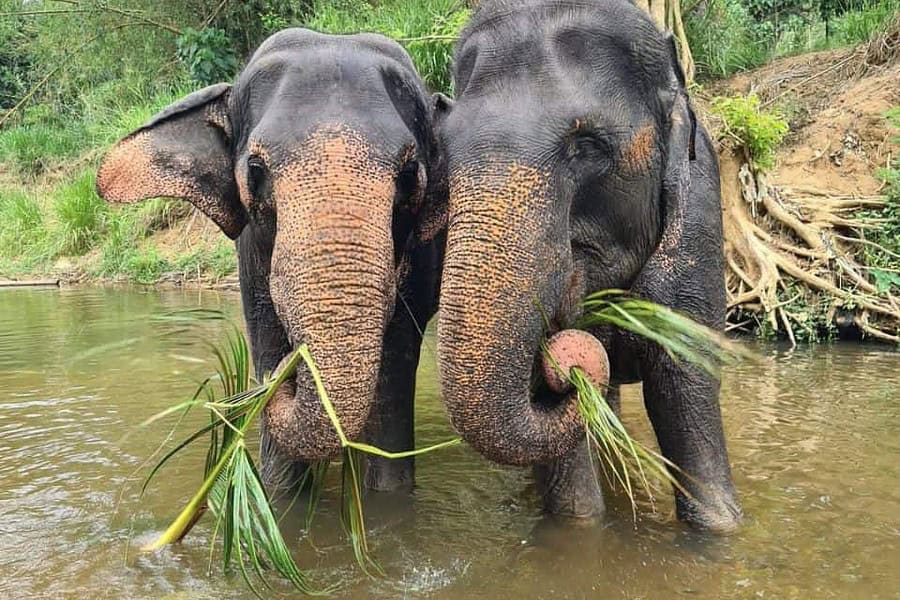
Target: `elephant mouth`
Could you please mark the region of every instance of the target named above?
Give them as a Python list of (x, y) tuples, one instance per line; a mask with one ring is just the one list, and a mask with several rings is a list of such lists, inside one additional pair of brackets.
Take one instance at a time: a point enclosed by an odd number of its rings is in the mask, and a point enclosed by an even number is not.
[[(337, 417), (340, 428), (349, 439), (357, 439), (361, 434), (373, 403), (378, 364), (365, 365), (360, 361), (356, 361), (358, 373), (349, 378), (342, 363), (338, 369), (331, 368), (328, 363), (315, 365), (320, 372), (321, 386), (327, 391), (332, 410), (326, 409), (311, 371), (302, 360), (297, 366), (295, 373), (285, 379), (275, 391), (263, 413), (270, 433), (280, 451), (292, 459), (307, 462), (330, 459), (340, 454), (342, 443), (330, 412)], [(277, 370), (283, 369), (292, 356), (293, 352), (285, 356), (280, 362)], [(346, 373), (342, 378), (335, 373)]]
[(605, 389), (609, 382), (610, 366), (608, 355), (602, 343), (596, 338), (585, 331), (574, 329), (563, 329), (551, 334), (535, 356), (531, 377), (531, 403), (539, 408), (551, 409), (563, 403), (575, 401), (576, 390), (570, 379), (571, 370), (577, 368), (581, 370), (590, 382), (601, 389)]

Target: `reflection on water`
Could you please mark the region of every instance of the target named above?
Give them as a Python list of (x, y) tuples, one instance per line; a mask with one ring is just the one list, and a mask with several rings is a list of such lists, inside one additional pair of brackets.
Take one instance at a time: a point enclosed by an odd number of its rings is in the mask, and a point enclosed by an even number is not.
[[(634, 526), (626, 505), (613, 498), (609, 517), (595, 526), (575, 526), (542, 519), (527, 471), (493, 466), (463, 447), (421, 457), (414, 497), (372, 496), (367, 503), (371, 542), (387, 577), (373, 580), (359, 574), (339, 530), (335, 489), (326, 494), (323, 506), (328, 513), (317, 521), (309, 544), (300, 515), (289, 514), (285, 529), (300, 561), (325, 582), (345, 581), (340, 596), (356, 598), (674, 598), (900, 598), (900, 354), (877, 346), (837, 345), (788, 352), (763, 347), (764, 362), (728, 370), (723, 381), (723, 408), (736, 478), (748, 518), (737, 536), (711, 540), (685, 530), (673, 520), (668, 497)], [(205, 339), (220, 335), (221, 322), (190, 331), (151, 318), (171, 310), (201, 306), (239, 315), (238, 297), (209, 293), (81, 289), (73, 290), (0, 290), (0, 597), (250, 598), (238, 577), (208, 576), (210, 525), (205, 520), (182, 545), (146, 556), (133, 549), (163, 529), (199, 483), (202, 449), (173, 465), (142, 500), (134, 472), (165, 436), (165, 429), (135, 430), (136, 424), (192, 392), (196, 382), (211, 371)], [(423, 355), (417, 407), (419, 445), (444, 439), (451, 433), (436, 391), (432, 338)], [(624, 393), (624, 422), (643, 440), (653, 439), (640, 405), (638, 388)]]

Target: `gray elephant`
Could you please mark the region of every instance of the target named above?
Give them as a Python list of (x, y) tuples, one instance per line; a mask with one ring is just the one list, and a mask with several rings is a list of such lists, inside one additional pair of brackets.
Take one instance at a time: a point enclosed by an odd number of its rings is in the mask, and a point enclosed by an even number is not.
[[(442, 391), (454, 426), (468, 442), (487, 457), (501, 463), (534, 466), (547, 511), (581, 517), (600, 514), (604, 503), (591, 471), (584, 431), (571, 389), (554, 390), (542, 376), (541, 340), (570, 326), (579, 315), (580, 300), (593, 291), (617, 287), (684, 312), (710, 327), (721, 328), (724, 320), (723, 258), (717, 158), (708, 136), (691, 111), (673, 41), (662, 34), (646, 14), (625, 0), (484, 0), (457, 42), (454, 78), (458, 96), (453, 107), (443, 106), (436, 120), (449, 168), (448, 230), (438, 321), (438, 353)], [(682, 470), (676, 474), (688, 495), (676, 491), (678, 517), (695, 527), (726, 532), (738, 524), (741, 513), (731, 477), (718, 400), (718, 382), (699, 369), (673, 361), (659, 346), (617, 330), (598, 328), (590, 331), (610, 353), (613, 385), (642, 380), (646, 407), (663, 454)]]
[[(101, 163), (97, 178), (98, 194), (112, 202), (131, 202), (158, 196), (182, 198), (192, 203), (237, 242), (243, 307), (258, 376), (273, 370), (302, 342), (309, 346), (346, 435), (396, 452), (413, 448), (413, 398), (421, 338), (420, 331), (436, 309), (441, 244), (432, 239), (437, 230), (429, 225), (428, 207), (446, 188), (431, 127), (431, 103), (408, 55), (397, 43), (378, 35), (335, 36), (291, 28), (273, 35), (256, 51), (233, 85), (220, 83), (193, 93), (167, 108), (112, 148)], [(339, 440), (316, 394), (309, 373), (301, 367), (296, 377), (284, 384), (264, 411), (262, 443), (263, 476), (269, 486), (288, 487), (310, 461), (332, 458), (340, 451)], [(413, 460), (370, 460), (366, 485), (379, 490), (409, 489), (413, 482)]]

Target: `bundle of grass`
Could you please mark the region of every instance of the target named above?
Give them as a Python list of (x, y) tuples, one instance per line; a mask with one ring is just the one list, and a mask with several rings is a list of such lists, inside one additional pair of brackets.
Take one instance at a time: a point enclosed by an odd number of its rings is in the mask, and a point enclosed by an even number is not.
[[(248, 434), (280, 385), (292, 375), (302, 360), (311, 373), (321, 401), (343, 446), (341, 485), (341, 519), (359, 565), (368, 574), (381, 573), (380, 567), (369, 555), (360, 482), (360, 453), (369, 453), (392, 459), (408, 457), (459, 444), (461, 440), (457, 438), (422, 449), (394, 453), (347, 439), (308, 348), (301, 345), (277, 373), (273, 373), (260, 384), (251, 376), (249, 347), (243, 333), (233, 326), (224, 346), (212, 348), (218, 363), (217, 375), (204, 380), (191, 399), (156, 415), (143, 424), (148, 425), (166, 417), (180, 413), (176, 428), (193, 407), (208, 410), (211, 422), (190, 435), (165, 454), (152, 469), (143, 484), (142, 494), (154, 477), (168, 461), (198, 440), (207, 439), (208, 445), (203, 482), (186, 506), (161, 536), (143, 549), (151, 551), (183, 539), (208, 509), (216, 519), (211, 545), (215, 545), (221, 532), (223, 568), (228, 573), (234, 564), (254, 594), (263, 597), (258, 584), (269, 587), (265, 572), (270, 569), (288, 581), (300, 592), (309, 595), (328, 594), (334, 587), (317, 587), (293, 559), (281, 533), (278, 519), (246, 441)], [(307, 528), (311, 525), (331, 462), (324, 461), (310, 466), (296, 490), (308, 489)], [(192, 311), (179, 316), (178, 320), (212, 319), (221, 320), (224, 316), (214, 311)]]
[[(689, 496), (675, 474), (681, 472), (675, 464), (630, 436), (613, 409), (607, 402), (597, 376), (577, 367), (564, 372), (550, 348), (551, 340), (543, 346), (545, 354), (559, 376), (576, 390), (579, 411), (584, 422), (590, 447), (595, 451), (604, 474), (611, 487), (621, 486), (629, 500), (633, 516), (637, 518), (637, 498), (634, 490), (641, 488), (653, 504), (653, 483), (673, 486)], [(589, 328), (607, 325), (650, 339), (666, 351), (673, 359), (694, 364), (716, 376), (721, 365), (735, 362), (750, 355), (746, 350), (728, 340), (724, 335), (666, 307), (632, 296), (621, 290), (605, 290), (590, 295), (583, 301), (584, 315), (575, 325), (576, 333)], [(594, 368), (601, 373), (601, 379), (609, 377), (609, 364), (602, 346), (596, 341), (604, 365)]]

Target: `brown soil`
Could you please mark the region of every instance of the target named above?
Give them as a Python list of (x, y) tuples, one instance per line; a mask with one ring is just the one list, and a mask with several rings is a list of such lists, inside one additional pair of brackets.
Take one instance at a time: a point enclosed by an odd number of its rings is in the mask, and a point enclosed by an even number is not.
[(896, 135), (884, 117), (888, 109), (900, 105), (900, 25), (891, 33), (868, 45), (852, 49), (817, 53), (784, 59), (710, 87), (713, 95), (757, 93), (764, 106), (775, 106), (788, 116), (792, 132), (779, 152), (776, 169), (767, 176), (750, 172), (741, 154), (724, 147), (720, 153), (730, 313), (730, 322), (753, 326), (762, 319), (793, 339), (795, 329), (816, 327), (807, 307), (817, 304), (827, 306), (829, 321), (849, 320), (858, 332), (881, 339), (899, 342), (900, 308), (892, 294), (878, 292), (858, 259), (861, 245), (851, 240), (863, 237), (866, 227), (878, 226), (859, 217), (859, 211), (883, 204), (883, 184), (875, 172), (897, 158), (900, 149), (891, 139)]

